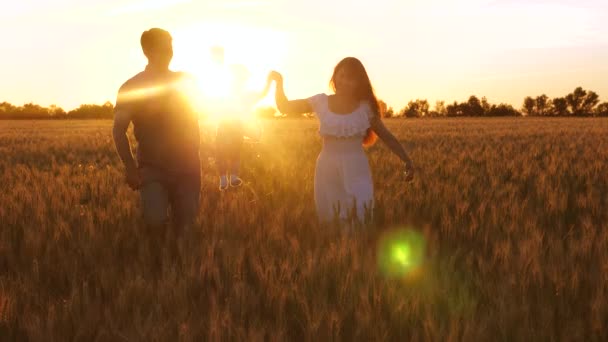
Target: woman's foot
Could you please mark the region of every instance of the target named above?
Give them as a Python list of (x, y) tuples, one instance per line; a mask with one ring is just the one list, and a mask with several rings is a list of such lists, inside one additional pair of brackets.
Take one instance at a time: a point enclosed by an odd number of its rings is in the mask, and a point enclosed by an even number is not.
[(233, 187), (238, 187), (242, 185), (243, 181), (236, 175), (231, 175), (230, 180), (230, 185)]
[(229, 184), (228, 183), (228, 178), (226, 175), (222, 175), (221, 177), (220, 175), (220, 183), (219, 187), (220, 191), (222, 191), (228, 189)]

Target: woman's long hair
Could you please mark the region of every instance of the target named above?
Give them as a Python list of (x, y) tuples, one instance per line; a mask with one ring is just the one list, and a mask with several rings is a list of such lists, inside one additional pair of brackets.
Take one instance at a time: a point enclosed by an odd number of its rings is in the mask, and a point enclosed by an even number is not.
[[(355, 91), (355, 96), (358, 101), (367, 101), (375, 117), (379, 119), (383, 116), (368, 75), (361, 61), (354, 57), (346, 57), (336, 65), (330, 82), (331, 87), (334, 92), (336, 91), (335, 80), (337, 73), (344, 68), (347, 73), (356, 80), (357, 88)], [(363, 145), (367, 147), (372, 145), (377, 141), (377, 136), (373, 130), (369, 127), (363, 140)]]

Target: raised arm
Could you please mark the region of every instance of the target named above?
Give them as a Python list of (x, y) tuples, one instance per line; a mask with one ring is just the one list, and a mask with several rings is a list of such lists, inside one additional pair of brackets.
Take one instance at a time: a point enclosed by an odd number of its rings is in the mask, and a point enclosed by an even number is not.
[(379, 117), (374, 117), (370, 122), (372, 130), (376, 133), (381, 140), (388, 146), (390, 150), (394, 153), (404, 162), (405, 166), (405, 170), (404, 170), (406, 178), (408, 181), (413, 179), (414, 169), (413, 163), (408, 154), (404, 148), (399, 142), (395, 136), (390, 132)]
[(283, 84), (283, 79), (281, 74), (273, 70), (268, 77), (269, 81), (275, 81), (276, 86), (275, 93), (275, 99), (277, 108), (282, 114), (291, 115), (311, 113), (313, 110), (311, 105), (307, 99), (288, 100), (285, 94)]

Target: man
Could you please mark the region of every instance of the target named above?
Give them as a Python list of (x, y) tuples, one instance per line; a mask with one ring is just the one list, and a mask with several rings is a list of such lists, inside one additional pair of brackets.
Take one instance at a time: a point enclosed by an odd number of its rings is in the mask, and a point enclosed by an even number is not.
[[(173, 56), (172, 38), (168, 31), (157, 28), (153, 28), (141, 34), (141, 47), (148, 61), (146, 68), (123, 84), (120, 88), (116, 104), (113, 135), (117, 151), (125, 167), (127, 184), (134, 190), (139, 190), (143, 206), (143, 218), (150, 227), (163, 228), (168, 220), (168, 210), (170, 207), (173, 221), (179, 231), (193, 224), (198, 214), (201, 182), (199, 148), (200, 143), (198, 115), (192, 107), (188, 98), (186, 88), (190, 81), (186, 74), (169, 70), (169, 65)], [(131, 121), (134, 128), (134, 134), (138, 144), (136, 163), (131, 153), (131, 148), (126, 132)]]

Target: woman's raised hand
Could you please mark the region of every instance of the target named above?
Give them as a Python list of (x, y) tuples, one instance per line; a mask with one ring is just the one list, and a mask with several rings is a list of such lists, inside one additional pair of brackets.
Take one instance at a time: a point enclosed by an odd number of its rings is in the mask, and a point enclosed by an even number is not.
[(276, 83), (280, 83), (283, 81), (283, 77), (282, 76), (279, 72), (275, 71), (271, 71), (268, 76), (268, 81), (275, 81)]

